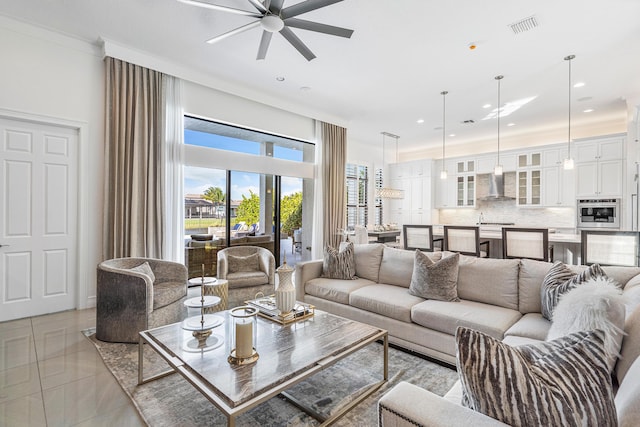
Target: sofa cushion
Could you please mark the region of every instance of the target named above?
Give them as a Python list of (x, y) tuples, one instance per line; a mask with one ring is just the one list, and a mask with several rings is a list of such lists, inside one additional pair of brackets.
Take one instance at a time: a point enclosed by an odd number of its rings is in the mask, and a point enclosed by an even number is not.
[(305, 293), (316, 297), (343, 304), (349, 304), (349, 297), (350, 293), (360, 288), (373, 284), (375, 283), (370, 280), (359, 278), (352, 280), (345, 280), (322, 278), (316, 278), (306, 282), (305, 287)]
[(526, 259), (521, 259), (518, 281), (519, 297), (519, 311), (524, 314), (531, 313), (541, 313), (540, 289), (546, 275), (553, 265), (553, 263)]
[(618, 357), (623, 336), (623, 331), (625, 320), (625, 310), (621, 290), (609, 279), (601, 277), (591, 279), (561, 296), (554, 312), (552, 324), (547, 336), (547, 340), (552, 340), (571, 333), (588, 330), (601, 330), (604, 334), (605, 349), (609, 371), (612, 372)]
[(512, 347), (480, 332), (461, 327), (456, 334), (457, 354), (457, 367), (463, 389), (463, 405), (513, 426), (550, 425), (615, 426), (617, 422), (612, 386), (604, 358), (604, 346), (602, 331), (579, 332), (545, 343)]
[(556, 262), (546, 275), (540, 290), (541, 306), (541, 313), (547, 319), (552, 320), (553, 312), (561, 295), (565, 293), (593, 277), (603, 276), (605, 274), (598, 264), (593, 264), (579, 274), (575, 274), (568, 266), (561, 262)]
[(269, 242), (273, 239), (271, 235), (260, 235), (258, 236), (248, 236), (246, 237), (246, 241), (248, 244), (261, 243)]
[(187, 293), (187, 288), (186, 283), (181, 286), (181, 283), (167, 281), (160, 283), (154, 284), (153, 289), (153, 308), (154, 310), (168, 305), (183, 298)]
[[(620, 353), (620, 357), (616, 364), (615, 373), (619, 383), (622, 384), (631, 366), (636, 359), (640, 358), (640, 307), (637, 307), (631, 315), (626, 318), (624, 332), (625, 330), (626, 335), (623, 339)], [(637, 383), (638, 378), (630, 378)]]
[[(378, 283), (395, 285), (409, 288), (413, 271), (414, 259), (414, 255), (413, 251), (394, 248), (384, 245), (382, 259), (380, 267)], [(426, 254), (431, 260), (436, 261), (440, 260), (442, 256), (441, 252), (431, 252)]]
[[(355, 273), (357, 277), (370, 280), (377, 283), (379, 279), (379, 272), (384, 248), (384, 244), (378, 243), (373, 244), (354, 244)], [(340, 249), (346, 246), (347, 242), (342, 242), (340, 245)]]
[(428, 299), (432, 299), (444, 301), (459, 301), (457, 290), (458, 266), (459, 254), (455, 254), (435, 262), (417, 248), (414, 253), (414, 266), (409, 291), (413, 295)]
[(551, 325), (551, 322), (543, 317), (541, 313), (527, 313), (521, 318), (505, 332), (505, 336), (515, 336), (533, 339), (539, 341), (544, 341), (546, 338)]
[(635, 359), (628, 372), (629, 380), (622, 382), (616, 393), (615, 400), (616, 412), (617, 410), (618, 425), (622, 427), (627, 427), (636, 426), (640, 417), (640, 394), (638, 391), (638, 378), (640, 378), (640, 359)]
[(251, 272), (244, 272), (228, 273), (226, 278), (229, 282), (229, 288), (237, 288), (255, 286), (264, 285), (269, 283), (269, 278), (267, 274), (261, 271), (253, 271)]
[(424, 299), (411, 295), (406, 288), (381, 284), (373, 284), (358, 289), (352, 292), (349, 297), (349, 304), (354, 307), (395, 319), (406, 322), (411, 322), (411, 308), (415, 305), (425, 300)]
[(323, 277), (334, 279), (355, 279), (355, 261), (353, 253), (354, 249), (353, 243), (349, 242), (338, 250), (328, 245), (326, 245), (324, 249), (323, 270)]
[(460, 256), (458, 276), (458, 295), (460, 299), (476, 301), (516, 310), (518, 309), (518, 281), (519, 259), (502, 259), (480, 258), (465, 256)]
[(258, 252), (250, 255), (245, 256), (227, 255), (227, 263), (228, 273), (251, 272), (260, 272), (260, 258)]
[(414, 306), (411, 310), (411, 320), (415, 323), (437, 331), (454, 336), (459, 326), (464, 326), (484, 332), (498, 339), (502, 339), (505, 331), (522, 316), (517, 310), (510, 309), (472, 301), (462, 300), (458, 302), (450, 302), (431, 300), (426, 300)]

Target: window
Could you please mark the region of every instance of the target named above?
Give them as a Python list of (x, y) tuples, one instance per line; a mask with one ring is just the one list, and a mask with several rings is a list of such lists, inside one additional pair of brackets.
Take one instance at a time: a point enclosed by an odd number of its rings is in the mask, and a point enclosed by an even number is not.
[(351, 164), (347, 164), (346, 169), (346, 179), (347, 219), (347, 229), (353, 230), (356, 225), (366, 226), (368, 223), (368, 169), (366, 166)]
[[(184, 209), (185, 215), (184, 232), (188, 247), (199, 247), (204, 244), (190, 242), (192, 235), (207, 234), (196, 238), (205, 238), (209, 240), (205, 245), (206, 262), (194, 261), (194, 274), (200, 273), (203, 265), (215, 274), (213, 263), (215, 256), (209, 253), (226, 246), (252, 241), (253, 245), (265, 247), (273, 252), (279, 264), (284, 251), (292, 252), (292, 236), (295, 229), (299, 235), (304, 227), (303, 205), (312, 204), (315, 147), (312, 143), (192, 117), (184, 116), (185, 161), (184, 176)], [(287, 257), (291, 265), (297, 260), (306, 260), (310, 255), (310, 251), (298, 251)], [(197, 255), (193, 249), (188, 261)]]
[[(374, 225), (383, 225), (383, 201), (381, 197), (375, 197)], [(384, 184), (383, 173), (383, 169), (379, 168), (375, 170), (375, 188), (376, 192), (382, 189)]]

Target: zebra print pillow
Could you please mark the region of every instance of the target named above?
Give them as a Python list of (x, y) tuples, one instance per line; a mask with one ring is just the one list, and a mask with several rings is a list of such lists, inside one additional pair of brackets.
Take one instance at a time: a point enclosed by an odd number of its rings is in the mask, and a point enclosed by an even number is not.
[(592, 278), (601, 277), (607, 277), (601, 267), (597, 264), (592, 265), (579, 274), (574, 273), (571, 269), (561, 262), (556, 262), (548, 272), (543, 281), (541, 288), (541, 312), (544, 317), (551, 321), (554, 310), (561, 295)]
[(603, 331), (585, 331), (574, 333), (552, 341), (535, 344), (512, 347), (478, 331), (459, 326), (456, 333), (457, 353), (457, 367), (463, 389), (462, 405), (513, 426), (617, 426), (617, 419), (611, 380), (605, 359)]
[(355, 279), (355, 270), (354, 247), (353, 243), (350, 242), (341, 247), (340, 251), (328, 245), (326, 245), (324, 249), (323, 270), (323, 277), (334, 279)]

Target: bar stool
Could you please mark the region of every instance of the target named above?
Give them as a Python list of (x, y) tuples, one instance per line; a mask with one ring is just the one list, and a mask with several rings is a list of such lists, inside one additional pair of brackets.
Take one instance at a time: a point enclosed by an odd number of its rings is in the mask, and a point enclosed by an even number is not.
[(502, 227), (503, 258), (523, 258), (544, 261), (549, 261), (548, 229), (540, 228), (530, 228)]
[(581, 230), (581, 263), (585, 265), (590, 265), (596, 263), (601, 265), (622, 266), (638, 266), (638, 249), (640, 245), (640, 233), (632, 231)]
[(403, 233), (404, 249), (411, 250), (418, 249), (422, 251), (433, 252), (435, 249), (435, 243), (439, 241), (441, 245), (440, 249), (442, 249), (443, 238), (433, 239), (433, 225), (403, 225)]
[[(479, 231), (479, 226), (450, 226), (444, 225), (444, 248), (449, 251), (456, 252), (465, 255), (480, 257), (489, 257), (490, 251), (490, 241), (486, 241), (480, 242)], [(486, 245), (486, 250), (482, 252), (481, 247)]]

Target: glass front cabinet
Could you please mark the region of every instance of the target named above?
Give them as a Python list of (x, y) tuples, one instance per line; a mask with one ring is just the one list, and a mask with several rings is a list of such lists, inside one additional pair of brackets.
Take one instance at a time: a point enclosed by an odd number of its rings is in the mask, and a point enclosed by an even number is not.
[(541, 193), (541, 177), (542, 173), (541, 156), (541, 152), (532, 152), (518, 155), (517, 188), (517, 203), (521, 206), (540, 206), (542, 202)]
[(475, 161), (473, 160), (457, 161), (456, 192), (456, 207), (475, 207), (476, 188), (475, 169)]

